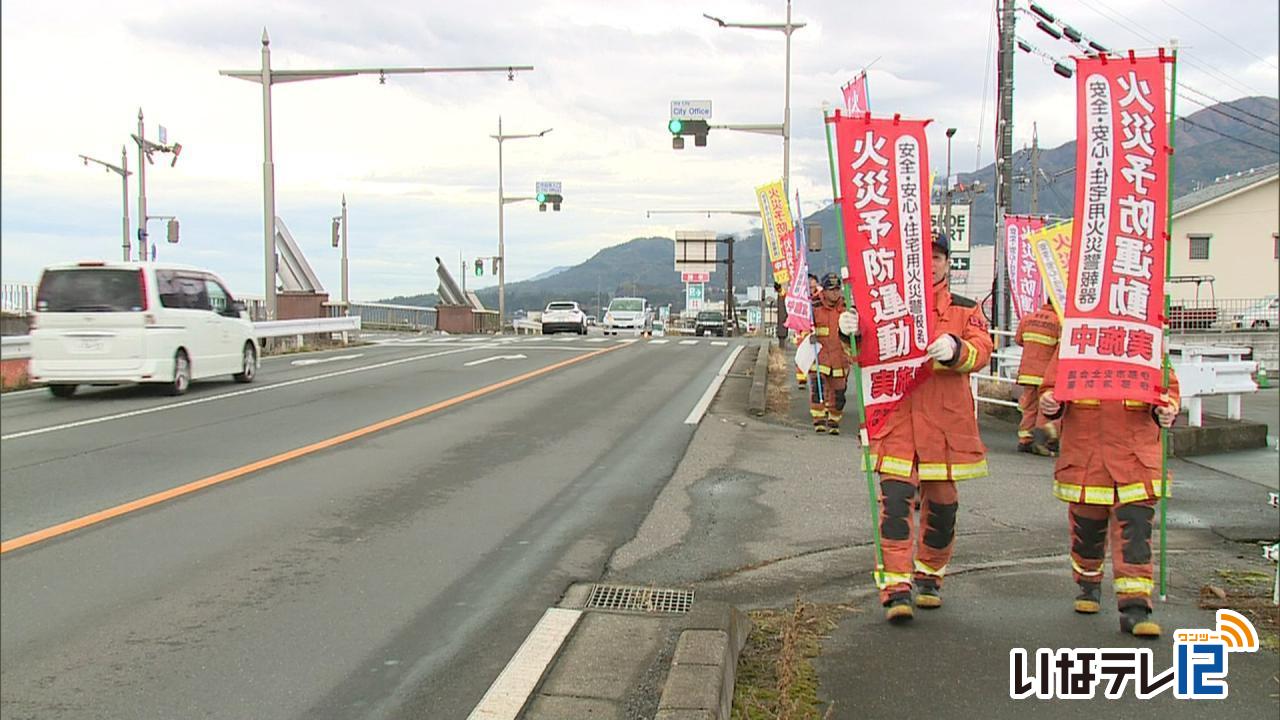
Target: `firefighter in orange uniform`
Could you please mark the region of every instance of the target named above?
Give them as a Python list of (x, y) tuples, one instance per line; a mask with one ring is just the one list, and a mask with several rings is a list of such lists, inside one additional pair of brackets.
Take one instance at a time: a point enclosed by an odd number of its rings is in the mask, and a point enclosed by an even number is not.
[[(935, 312), (929, 327), (934, 338), (927, 349), (933, 374), (903, 399), (877, 434), (870, 438), (875, 468), (880, 476), (880, 521), (884, 566), (878, 585), (887, 620), (898, 624), (913, 618), (912, 588), (916, 591), (914, 606), (929, 609), (942, 607), (940, 591), (945, 571), (953, 552), (958, 501), (957, 481), (987, 476), (986, 449), (979, 435), (968, 374), (986, 365), (994, 348), (985, 319), (975, 301), (949, 292), (949, 239), (941, 234), (933, 242), (931, 270)], [(841, 321), (852, 329), (859, 324), (854, 312)]]
[(841, 332), (840, 318), (846, 311), (839, 275), (828, 273), (823, 280), (819, 301), (814, 304), (814, 322), (813, 333), (818, 345), (818, 354), (816, 364), (810, 371), (809, 383), (811, 390), (811, 415), (816, 432), (838, 435), (846, 400), (845, 395), (848, 376), (852, 363), (849, 335)]
[(1040, 308), (1023, 318), (1018, 327), (1014, 341), (1023, 348), (1016, 383), (1024, 388), (1018, 404), (1023, 415), (1018, 430), (1018, 451), (1050, 456), (1058, 451), (1058, 440), (1056, 424), (1046, 419), (1039, 409), (1039, 387), (1044, 379), (1045, 368), (1056, 353), (1061, 328), (1059, 318), (1051, 303), (1047, 302)]
[(1111, 545), (1113, 577), (1122, 632), (1148, 638), (1160, 636), (1161, 627), (1151, 619), (1153, 578), (1152, 541), (1156, 505), (1162, 489), (1162, 451), (1160, 427), (1171, 427), (1179, 412), (1180, 394), (1177, 378), (1170, 370), (1170, 386), (1156, 405), (1130, 400), (1077, 400), (1059, 403), (1054, 395), (1057, 355), (1047, 367), (1040, 395), (1040, 407), (1048, 418), (1061, 418), (1062, 451), (1057, 460), (1054, 476), (1054, 495), (1069, 504), (1068, 518), (1070, 527), (1073, 576), (1080, 590), (1073, 604), (1076, 612), (1092, 615), (1100, 610), (1100, 588), (1107, 545)]
[[(811, 304), (816, 307), (820, 301), (821, 286), (816, 275), (810, 273), (808, 276), (810, 299)], [(798, 387), (802, 388), (806, 387), (807, 381), (807, 371), (801, 369), (797, 366), (795, 371)], [(809, 332), (797, 332), (795, 336), (795, 343), (797, 347), (808, 340), (809, 336)]]

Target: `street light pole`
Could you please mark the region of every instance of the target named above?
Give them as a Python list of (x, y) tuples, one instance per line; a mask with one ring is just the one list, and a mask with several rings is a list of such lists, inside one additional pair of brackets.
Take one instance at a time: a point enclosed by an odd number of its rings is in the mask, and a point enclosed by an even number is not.
[(341, 297), (345, 316), (349, 314), (348, 275), (348, 219), (347, 204), (344, 193), (342, 197), (342, 211), (341, 216), (342, 230), (341, 243), (342, 241), (341, 256)]
[(505, 250), (504, 223), (505, 207), (507, 203), (533, 199), (529, 197), (522, 197), (506, 198), (504, 194), (503, 165), (503, 142), (507, 140), (536, 138), (541, 137), (550, 132), (552, 128), (546, 129), (538, 133), (528, 134), (516, 134), (504, 135), (502, 131), (502, 119), (499, 115), (498, 122), (498, 134), (489, 136), (498, 142), (499, 177), (498, 188), (498, 269), (499, 291), (499, 333), (501, 333), (505, 320)]
[(264, 301), (267, 319), (274, 319), (276, 314), (275, 261), (275, 198), (272, 144), (271, 88), (274, 83), (291, 82), (363, 75), (378, 75), (381, 84), (385, 84), (386, 75), (409, 74), (506, 72), (509, 80), (513, 80), (515, 71), (534, 70), (533, 66), (417, 67), (374, 68), (351, 68), (273, 71), (270, 64), (269, 36), (265, 27), (262, 36), (261, 67), (257, 70), (219, 70), (220, 75), (261, 83), (263, 91), (264, 156), (263, 170), (264, 198), (264, 262), (265, 284)]
[(952, 224), (951, 215), (953, 198), (951, 178), (952, 138), (956, 132), (956, 128), (948, 128), (946, 131), (947, 145), (947, 168), (945, 181), (944, 210), (941, 220), (941, 224), (950, 242), (952, 238)]
[[(780, 31), (784, 33), (786, 40), (784, 107), (784, 114), (782, 126), (783, 148), (783, 174), (784, 196), (790, 197), (789, 173), (790, 105), (791, 65), (791, 35), (797, 29), (805, 27), (806, 23), (792, 23), (792, 0), (787, 0), (786, 22), (781, 24), (775, 23), (732, 23), (704, 13), (704, 17), (716, 22), (721, 28), (736, 28)], [(764, 289), (766, 284), (768, 255), (766, 241), (762, 232), (762, 248), (760, 270), (761, 304), (763, 308)]]
[(117, 166), (82, 154), (79, 156), (86, 166), (91, 162), (101, 165), (110, 172), (114, 172), (120, 175), (122, 179), (122, 209), (123, 213), (122, 232), (122, 250), (123, 260), (129, 262), (131, 254), (131, 243), (129, 239), (130, 224), (129, 213), (128, 184), (128, 177), (131, 173), (127, 170), (127, 148), (122, 145), (121, 165)]
[(147, 220), (146, 195), (145, 191), (146, 175), (146, 145), (143, 112), (139, 107), (138, 116), (138, 128), (136, 138), (138, 138), (139, 195), (138, 200), (138, 261), (146, 261), (147, 234), (146, 226)]

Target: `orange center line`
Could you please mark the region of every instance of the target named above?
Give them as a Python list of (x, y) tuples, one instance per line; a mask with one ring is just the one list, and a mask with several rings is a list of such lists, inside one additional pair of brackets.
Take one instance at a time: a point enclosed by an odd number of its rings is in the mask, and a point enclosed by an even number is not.
[(522, 382), (630, 345), (619, 345), (602, 349), (545, 366), (469, 392), (311, 444), (291, 450), (160, 492), (0, 542), (0, 555), (57, 537), (168, 501), (234, 479), (355, 440), (489, 394)]

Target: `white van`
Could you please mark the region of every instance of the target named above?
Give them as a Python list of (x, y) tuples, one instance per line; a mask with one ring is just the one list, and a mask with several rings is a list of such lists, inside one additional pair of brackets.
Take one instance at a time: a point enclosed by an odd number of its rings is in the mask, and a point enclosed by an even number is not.
[(164, 383), (173, 396), (185, 393), (194, 379), (231, 374), (237, 382), (252, 382), (258, 369), (260, 352), (243, 303), (234, 300), (221, 279), (213, 273), (186, 266), (149, 263), (96, 261), (54, 265), (44, 269), (39, 283), (31, 333), (30, 380), (46, 384), (56, 397), (70, 397), (78, 384)]
[(602, 326), (604, 334), (609, 335), (632, 334), (639, 335), (650, 330), (652, 319), (652, 310), (648, 304), (646, 299), (637, 297), (615, 297), (610, 303), (605, 313)]

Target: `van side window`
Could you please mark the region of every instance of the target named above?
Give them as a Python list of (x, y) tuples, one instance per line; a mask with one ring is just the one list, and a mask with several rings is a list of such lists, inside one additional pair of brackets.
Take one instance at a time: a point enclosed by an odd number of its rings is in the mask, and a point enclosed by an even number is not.
[(203, 277), (166, 270), (156, 270), (157, 289), (164, 307), (178, 309), (211, 310), (210, 300)]
[(232, 299), (230, 295), (222, 285), (215, 280), (206, 276), (204, 280), (207, 297), (212, 310), (220, 314), (225, 314), (230, 306)]

